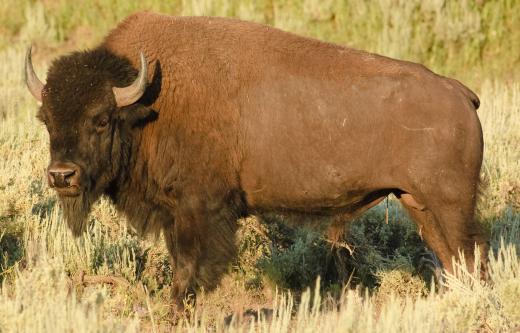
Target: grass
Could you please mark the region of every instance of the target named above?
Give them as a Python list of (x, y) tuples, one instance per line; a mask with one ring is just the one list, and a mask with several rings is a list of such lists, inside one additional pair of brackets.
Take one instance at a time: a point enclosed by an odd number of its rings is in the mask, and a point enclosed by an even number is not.
[[(0, 332), (139, 332), (143, 331), (316, 332), (414, 332), (509, 331), (520, 328), (520, 134), (520, 86), (517, 82), (520, 52), (520, 1), (402, 1), (398, 0), (360, 1), (171, 1), (118, 1), (96, 0), (89, 2), (7, 0), (0, 4), (0, 176)], [(30, 42), (37, 43), (36, 71), (44, 78), (44, 70), (54, 56), (72, 49), (92, 46), (119, 20), (131, 12), (143, 8), (178, 14), (234, 16), (266, 23), (299, 33), (423, 63), (442, 73), (467, 80), (479, 93), (482, 103), (479, 114), (484, 131), (485, 149), (479, 217), (491, 234), (490, 282), (483, 283), (461, 268), (454, 275), (445, 277), (443, 293), (432, 287), (431, 254), (424, 246), (411, 223), (394, 200), (389, 201), (387, 225), (385, 205), (378, 206), (352, 224), (342, 240), (354, 249), (353, 256), (346, 247), (332, 248), (321, 235), (307, 229), (286, 227), (278, 216), (251, 217), (240, 222), (240, 257), (230, 268), (220, 287), (212, 293), (202, 293), (195, 308), (189, 308), (192, 318), (173, 327), (169, 315), (169, 291), (172, 273), (162, 239), (143, 239), (134, 234), (106, 200), (97, 204), (92, 214), (88, 233), (78, 239), (72, 238), (64, 224), (53, 192), (47, 188), (44, 171), (48, 161), (48, 136), (45, 128), (35, 120), (36, 104), (24, 86), (22, 73), (25, 49)], [(235, 316), (227, 327), (231, 314), (249, 310), (265, 309), (257, 321), (247, 316)], [(314, 285), (319, 274), (322, 282)]]

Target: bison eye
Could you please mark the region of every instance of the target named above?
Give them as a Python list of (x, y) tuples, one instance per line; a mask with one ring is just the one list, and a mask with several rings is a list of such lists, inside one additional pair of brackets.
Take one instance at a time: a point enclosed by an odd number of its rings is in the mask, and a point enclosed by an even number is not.
[(109, 122), (108, 118), (100, 118), (102, 119), (98, 120), (97, 124), (96, 124), (98, 128), (98, 129), (102, 129), (106, 128), (109, 123)]

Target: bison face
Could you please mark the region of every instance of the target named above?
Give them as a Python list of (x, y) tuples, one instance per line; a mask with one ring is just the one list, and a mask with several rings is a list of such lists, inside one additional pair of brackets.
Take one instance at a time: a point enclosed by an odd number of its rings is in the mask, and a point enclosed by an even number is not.
[(146, 87), (147, 68), (145, 57), (141, 54), (141, 70), (137, 73), (126, 59), (118, 57), (103, 49), (71, 54), (54, 61), (49, 70), (46, 84), (41, 83), (33, 71), (30, 48), (26, 57), (26, 82), (30, 91), (42, 104), (37, 117), (46, 125), (50, 139), (50, 163), (47, 170), (48, 185), (56, 190), (63, 208), (65, 218), (74, 234), (78, 235), (85, 229), (87, 217), (93, 203), (103, 194), (114, 190), (120, 177), (128, 166), (133, 138), (133, 126), (140, 121), (149, 117), (153, 112), (142, 104), (136, 103), (142, 96)]

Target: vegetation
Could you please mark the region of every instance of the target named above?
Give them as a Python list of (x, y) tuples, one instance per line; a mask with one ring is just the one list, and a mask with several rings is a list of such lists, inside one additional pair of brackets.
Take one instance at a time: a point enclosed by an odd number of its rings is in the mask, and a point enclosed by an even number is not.
[[(407, 331), (412, 332), (509, 331), (520, 328), (520, 122), (520, 2), (511, 0), (469, 1), (430, 0), (391, 0), (365, 1), (301, 0), (223, 1), (94, 0), (89, 2), (9, 0), (0, 2), (0, 173), (0, 332), (122, 331), (234, 331), (284, 332), (291, 331), (358, 332)], [(116, 22), (137, 9), (149, 9), (172, 14), (233, 16), (274, 25), (293, 32), (425, 64), (440, 73), (462, 79), (478, 92), (482, 102), (479, 114), (485, 135), (485, 149), (479, 217), (491, 234), (490, 281), (484, 283), (461, 268), (453, 275), (439, 277), (434, 257), (421, 240), (413, 225), (393, 198), (378, 206), (348, 226), (339, 242), (332, 244), (317, 230), (294, 226), (303, 221), (277, 216), (251, 217), (240, 221), (239, 243), (240, 255), (216, 292), (200, 294), (196, 306), (188, 307), (191, 318), (172, 327), (169, 312), (169, 291), (172, 274), (167, 252), (161, 239), (143, 239), (130, 230), (107, 201), (102, 201), (94, 208), (88, 233), (75, 240), (66, 229), (53, 192), (47, 187), (44, 170), (48, 162), (48, 134), (35, 117), (36, 104), (24, 86), (22, 73), (25, 49), (31, 43), (36, 44), (36, 71), (44, 78), (43, 70), (55, 56), (71, 50), (95, 45)], [(259, 309), (263, 309), (257, 321), (250, 315)], [(314, 285), (319, 274), (321, 283)]]

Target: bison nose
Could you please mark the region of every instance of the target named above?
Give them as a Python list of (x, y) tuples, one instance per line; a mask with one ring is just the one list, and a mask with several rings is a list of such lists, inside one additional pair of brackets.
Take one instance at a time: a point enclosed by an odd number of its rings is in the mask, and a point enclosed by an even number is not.
[(79, 186), (79, 168), (75, 164), (71, 163), (67, 163), (53, 162), (48, 168), (48, 178), (50, 187), (62, 188), (74, 186)]

